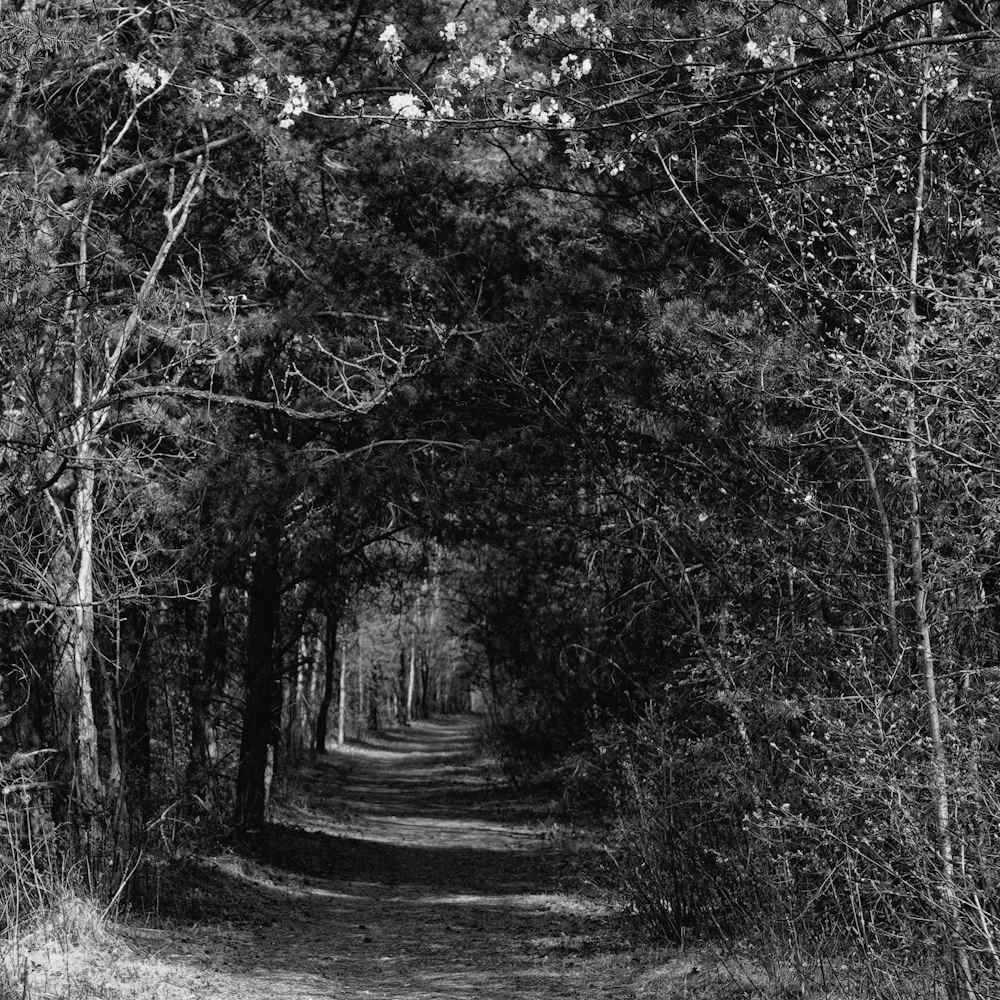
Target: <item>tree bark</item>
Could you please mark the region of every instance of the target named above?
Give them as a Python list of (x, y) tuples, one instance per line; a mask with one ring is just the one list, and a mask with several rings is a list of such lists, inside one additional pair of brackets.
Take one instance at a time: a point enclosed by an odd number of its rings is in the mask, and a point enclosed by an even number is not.
[(325, 619), (326, 634), (325, 643), (325, 657), (324, 688), (317, 719), (315, 746), (315, 753), (320, 754), (325, 754), (328, 729), (328, 717), (333, 698), (336, 661), (336, 651), (339, 614), (328, 610)]
[(891, 526), (876, 478), (874, 467), (868, 452), (859, 438), (855, 434), (855, 441), (861, 455), (878, 517), (882, 537), (885, 590), (884, 616), (886, 628), (888, 649), (891, 669), (896, 669), (900, 660), (900, 647), (898, 623), (898, 608), (896, 578), (896, 557)]
[(78, 446), (79, 466), (71, 513), (72, 529), (60, 517), (60, 526), (67, 536), (58, 547), (53, 563), (56, 602), (55, 659), (53, 674), (53, 702), (55, 734), (63, 758), (62, 793), (57, 800), (57, 821), (68, 821), (78, 839), (77, 847), (83, 847), (85, 840), (93, 857), (103, 833), (104, 788), (100, 773), (99, 742), (91, 677), (92, 649), (94, 635), (93, 514), (94, 475), (88, 446), (85, 441)]
[(409, 725), (413, 718), (413, 711), (415, 691), (416, 673), (416, 646), (414, 642), (410, 649), (405, 712), (405, 724)]
[[(932, 73), (931, 57), (925, 52), (919, 114), (919, 147), (909, 265), (909, 301), (906, 319), (907, 337), (903, 374), (908, 382), (904, 429), (909, 500), (910, 557), (914, 623), (918, 639), (925, 694), (925, 707), (930, 745), (931, 793), (940, 866), (940, 893), (946, 954), (950, 961), (951, 986), (958, 996), (973, 1000), (976, 996), (968, 950), (963, 942), (961, 908), (956, 886), (954, 853), (948, 773), (948, 755), (943, 739), (934, 650), (929, 617), (929, 590), (924, 569), (920, 475), (918, 454), (917, 373), (920, 349), (918, 305), (923, 222), (927, 195), (927, 162), (930, 145), (929, 107)], [(933, 36), (938, 4), (932, 4), (926, 15), (926, 35)]]
[(279, 559), (281, 523), (277, 513), (271, 513), (260, 533), (252, 568), (248, 602), (247, 645), (244, 668), (244, 712), (237, 774), (234, 824), (237, 832), (247, 834), (264, 826), (266, 806), (266, 775), (268, 763), (268, 747), (273, 744), (273, 687), (277, 678), (274, 669), (275, 645), (280, 615), (280, 570)]
[(359, 739), (363, 735), (366, 725), (365, 684), (365, 675), (363, 667), (362, 642), (360, 633), (359, 632), (358, 647), (357, 678), (358, 697), (357, 714), (357, 735)]
[(201, 654), (195, 653), (188, 665), (188, 693), (190, 712), (190, 744), (186, 783), (191, 792), (211, 807), (214, 798), (211, 779), (216, 753), (216, 743), (214, 721), (214, 703), (220, 693), (226, 658), (226, 637), (224, 619), (223, 582), (217, 573), (211, 578), (204, 630)]
[(310, 661), (309, 641), (305, 635), (300, 635), (298, 655), (295, 670), (288, 676), (287, 722), (284, 728), (288, 761), (292, 763), (300, 761), (304, 744), (305, 718), (304, 705), (309, 677)]
[(381, 727), (380, 701), (382, 694), (383, 683), (382, 668), (380, 664), (373, 664), (368, 693), (368, 729), (377, 733)]
[(346, 741), (346, 719), (347, 697), (347, 657), (342, 654), (340, 660), (338, 702), (338, 715), (337, 742), (338, 746), (343, 746)]
[(121, 707), (122, 753), (126, 787), (131, 801), (139, 805), (139, 819), (145, 820), (150, 814), (150, 777), (152, 758), (149, 718), (150, 689), (149, 646), (147, 638), (148, 622), (145, 609), (136, 605), (129, 605), (121, 617), (121, 641), (124, 666), (118, 688)]
[(430, 687), (430, 657), (426, 649), (422, 652), (421, 673), (420, 710), (422, 718), (426, 719), (430, 717), (429, 699)]

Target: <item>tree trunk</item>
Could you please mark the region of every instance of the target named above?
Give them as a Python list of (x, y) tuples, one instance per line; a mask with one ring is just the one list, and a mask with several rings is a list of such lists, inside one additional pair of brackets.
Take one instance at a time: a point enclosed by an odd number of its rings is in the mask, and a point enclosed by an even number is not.
[(150, 691), (149, 644), (147, 640), (148, 621), (145, 609), (136, 605), (129, 605), (125, 610), (121, 620), (121, 643), (124, 662), (123, 674), (119, 684), (119, 694), (122, 734), (122, 755), (127, 792), (130, 802), (138, 805), (138, 820), (147, 820), (151, 808), (149, 783), (152, 760), (149, 714)]
[(372, 674), (370, 680), (368, 699), (368, 729), (374, 732), (378, 732), (381, 726), (380, 705), (383, 683), (381, 664), (373, 664)]
[(246, 655), (244, 669), (244, 709), (237, 775), (234, 823), (237, 832), (245, 834), (261, 828), (265, 822), (268, 749), (273, 740), (273, 688), (276, 678), (274, 668), (275, 645), (280, 615), (280, 572), (279, 557), (281, 522), (277, 514), (271, 514), (261, 531), (253, 564), (249, 589)]
[[(308, 741), (310, 747), (315, 748), (316, 731), (318, 724), (318, 706), (321, 700), (322, 690), (322, 683), (325, 667), (325, 643), (323, 635), (317, 634), (313, 646), (312, 670), (305, 709), (309, 716), (310, 735)], [(320, 663), (324, 663), (324, 669), (321, 669)]]
[(913, 394), (911, 390), (906, 420), (907, 446), (907, 468), (910, 491), (911, 575), (914, 593), (913, 610), (922, 667), (931, 755), (931, 788), (941, 875), (940, 891), (944, 914), (946, 948), (950, 955), (955, 986), (959, 996), (972, 1000), (976, 996), (968, 952), (963, 942), (961, 908), (956, 887), (954, 853), (948, 773), (948, 757), (943, 738), (934, 653), (928, 610), (929, 591), (924, 574), (919, 473), (916, 444), (917, 428)]
[(310, 656), (308, 639), (303, 634), (299, 641), (299, 650), (295, 670), (288, 676), (287, 722), (284, 728), (287, 756), (290, 763), (295, 763), (301, 759), (305, 726), (304, 702), (309, 673)]
[(429, 700), (430, 678), (430, 657), (425, 649), (422, 654), (421, 672), (420, 673), (421, 680), (420, 707), (421, 717), (426, 719), (430, 717)]
[[(918, 461), (917, 376), (920, 349), (918, 304), (923, 223), (927, 194), (927, 161), (930, 144), (929, 101), (933, 66), (926, 52), (923, 58), (923, 77), (919, 113), (919, 148), (909, 264), (909, 304), (906, 319), (907, 339), (902, 373), (908, 382), (904, 428), (909, 499), (910, 553), (914, 624), (918, 639), (926, 704), (925, 708), (930, 741), (931, 799), (935, 820), (940, 869), (939, 895), (942, 907), (942, 928), (951, 979), (949, 985), (957, 995), (969, 1000), (976, 997), (969, 955), (962, 931), (961, 905), (957, 894), (948, 773), (948, 755), (943, 739), (934, 652), (929, 615), (929, 590), (924, 570), (920, 474)], [(933, 3), (925, 20), (927, 36), (934, 35), (934, 15), (939, 6)]]
[(346, 741), (347, 677), (347, 657), (342, 654), (340, 660), (339, 681), (337, 742), (338, 746), (343, 746)]
[(363, 663), (361, 637), (359, 633), (357, 675), (358, 697), (356, 723), (357, 721), (357, 735), (359, 739), (362, 737), (366, 726), (365, 695), (365, 675)]
[(216, 575), (211, 578), (201, 654), (195, 653), (188, 664), (188, 693), (190, 712), (190, 743), (186, 782), (191, 792), (211, 808), (214, 798), (211, 779), (213, 770), (216, 743), (214, 721), (214, 704), (221, 692), (226, 656), (226, 637), (224, 621), (223, 584), (220, 576)]
[(103, 833), (104, 790), (99, 768), (99, 743), (91, 676), (92, 650), (94, 633), (93, 538), (93, 513), (94, 473), (87, 444), (79, 445), (79, 466), (72, 513), (72, 530), (61, 524), (68, 537), (61, 543), (53, 561), (56, 600), (55, 659), (53, 674), (53, 702), (55, 734), (63, 758), (62, 793), (57, 800), (57, 821), (68, 821), (78, 839), (77, 847), (88, 845), (92, 858)]
[(315, 745), (315, 753), (320, 754), (325, 754), (328, 728), (328, 717), (333, 698), (336, 657), (337, 634), (339, 622), (339, 614), (328, 611), (325, 617), (326, 632), (325, 647), (325, 657), (324, 690), (317, 718)]
[(404, 723), (409, 725), (413, 718), (413, 712), (415, 691), (416, 671), (416, 647), (414, 643), (410, 649), (408, 674), (407, 681), (407, 688)]
[(901, 650), (898, 631), (898, 609), (896, 579), (896, 558), (890, 521), (879, 489), (874, 467), (869, 454), (860, 439), (855, 434), (855, 441), (861, 455), (866, 472), (866, 476), (878, 517), (882, 539), (882, 550), (885, 591), (884, 615), (890, 664), (890, 669), (894, 670), (899, 664)]

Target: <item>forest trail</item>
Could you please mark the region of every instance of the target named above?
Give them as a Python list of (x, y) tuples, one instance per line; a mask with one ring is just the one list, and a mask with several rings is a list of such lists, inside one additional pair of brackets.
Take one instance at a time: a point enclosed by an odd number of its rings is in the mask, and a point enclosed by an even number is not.
[(638, 972), (637, 963), (615, 932), (612, 917), (580, 875), (568, 893), (566, 873), (573, 873), (573, 851), (559, 846), (539, 816), (487, 782), (488, 770), (478, 757), (479, 722), (474, 717), (446, 717), (383, 734), (362, 745), (337, 750), (302, 769), (254, 859), (218, 858), (193, 873), (186, 893), (202, 900), (198, 923), (185, 934), (182, 920), (173, 921), (169, 954), (160, 951), (161, 961), (182, 964), (191, 995), (213, 998), (434, 1000), (628, 997)]

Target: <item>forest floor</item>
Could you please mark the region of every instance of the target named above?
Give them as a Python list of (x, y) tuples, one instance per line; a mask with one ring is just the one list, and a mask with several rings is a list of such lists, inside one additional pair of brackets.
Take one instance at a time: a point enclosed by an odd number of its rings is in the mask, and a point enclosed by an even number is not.
[(155, 926), (132, 927), (131, 944), (157, 965), (146, 972), (147, 997), (195, 996), (207, 1000), (301, 1000), (373, 998), (388, 1000), (463, 1000), (467, 998), (610, 1000), (648, 994), (639, 982), (652, 957), (629, 948), (607, 903), (586, 877), (596, 850), (588, 839), (569, 836), (550, 820), (552, 803), (541, 796), (526, 796), (497, 783), (479, 751), (479, 723), (474, 717), (448, 717), (412, 725), (333, 752), (302, 768), (280, 794), (271, 825), (252, 856), (226, 855), (190, 863), (180, 883), (174, 880)]

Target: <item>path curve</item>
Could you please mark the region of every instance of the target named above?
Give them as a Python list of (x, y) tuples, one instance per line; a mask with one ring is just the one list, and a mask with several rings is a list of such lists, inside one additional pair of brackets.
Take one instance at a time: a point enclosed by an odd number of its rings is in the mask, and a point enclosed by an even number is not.
[(612, 915), (582, 883), (567, 892), (567, 855), (539, 818), (521, 814), (489, 785), (487, 769), (478, 758), (479, 720), (465, 715), (421, 722), (361, 745), (337, 751), (302, 770), (253, 861), (220, 857), (201, 869), (187, 891), (201, 907), (199, 925), (186, 942), (175, 937), (167, 960), (186, 962), (198, 996), (218, 1000), (328, 1000), (464, 1000), (468, 998), (613, 1000), (634, 995), (629, 986), (640, 972), (628, 950), (614, 933)]

